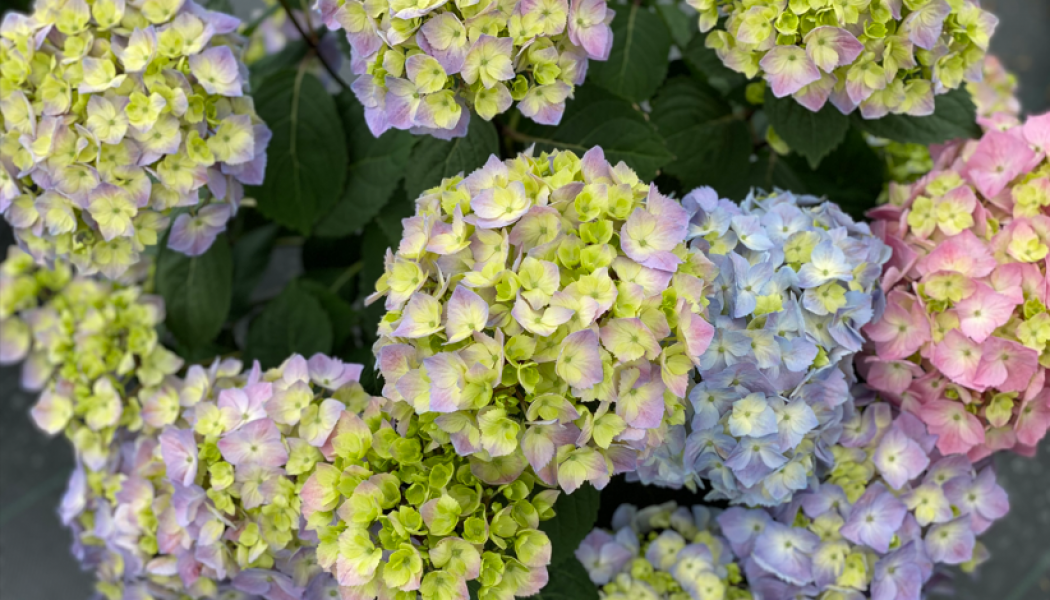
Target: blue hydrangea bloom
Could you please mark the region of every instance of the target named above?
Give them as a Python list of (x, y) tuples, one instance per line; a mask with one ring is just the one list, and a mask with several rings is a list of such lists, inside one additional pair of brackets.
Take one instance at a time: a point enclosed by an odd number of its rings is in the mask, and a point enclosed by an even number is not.
[(699, 358), (699, 376), (689, 393), (689, 418), (667, 446), (652, 454), (634, 476), (643, 482), (669, 487), (710, 487), (709, 498), (756, 506), (775, 506), (790, 500), (794, 492), (806, 488), (831, 460), (829, 448), (840, 440), (844, 412), (850, 406), (850, 388), (856, 381), (851, 362), (863, 343), (859, 330), (881, 313), (884, 301), (877, 279), (891, 252), (863, 223), (856, 223), (836, 205), (811, 196), (753, 192), (740, 206), (720, 197), (708, 187), (690, 192), (681, 203), (690, 213), (689, 241), (719, 269), (706, 300), (715, 333), (708, 350)]

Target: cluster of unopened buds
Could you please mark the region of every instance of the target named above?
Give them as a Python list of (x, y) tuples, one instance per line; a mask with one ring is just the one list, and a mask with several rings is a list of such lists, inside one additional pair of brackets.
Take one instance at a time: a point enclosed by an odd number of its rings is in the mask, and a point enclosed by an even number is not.
[(168, 246), (185, 254), (198, 255), (208, 248), (236, 210), (243, 193), (242, 184), (261, 184), (270, 132), (257, 116), (250, 98), (245, 97), (246, 70), (238, 57), (242, 41), (235, 33), (239, 20), (204, 8), (189, 0), (126, 3), (122, 0), (39, 0), (31, 16), (8, 12), (0, 29), (0, 84), (3, 131), (0, 140), (0, 212), (15, 229), (20, 244), (40, 263), (66, 259), (85, 275), (100, 272), (113, 279), (132, 266), (147, 247), (157, 245), (174, 209), (189, 209), (175, 218)]
[(366, 121), (375, 136), (393, 127), (447, 138), (465, 136), (472, 111), (487, 121), (508, 110), (516, 100), (522, 115), (542, 124), (558, 124), (575, 86), (584, 82), (589, 60), (607, 60), (612, 46), (612, 33), (609, 25), (614, 15), (605, 0), (533, 0), (425, 0), (413, 3), (396, 0), (318, 0), (316, 6), (329, 30), (344, 30), (351, 46), (353, 71), (359, 76), (351, 86), (365, 108)]
[(701, 251), (718, 267), (705, 301), (715, 329), (714, 339), (699, 360), (700, 382), (690, 389), (689, 426), (673, 426), (668, 442), (640, 465), (637, 475), (643, 482), (675, 487), (711, 485), (713, 497), (751, 505), (773, 506), (789, 500), (794, 492), (806, 488), (818, 462), (830, 463), (829, 447), (836, 443), (844, 410), (851, 401), (849, 389), (854, 381), (852, 358), (863, 346), (860, 329), (872, 320), (883, 295), (876, 282), (890, 251), (866, 226), (855, 222), (833, 204), (811, 197), (780, 193), (765, 195), (753, 193), (739, 206), (705, 188), (689, 193), (682, 202), (690, 215), (689, 232), (693, 249)]
[(663, 444), (669, 426), (685, 423), (684, 401), (692, 373), (711, 340), (714, 328), (705, 320), (707, 289), (717, 269), (700, 250), (686, 247), (690, 216), (686, 208), (644, 183), (625, 165), (610, 166), (599, 147), (580, 158), (569, 152), (523, 154), (503, 162), (492, 156), (485, 167), (465, 177), (453, 177), (419, 197), (415, 216), (404, 220), (404, 235), (395, 254), (389, 253), (374, 298), (385, 295), (388, 312), (381, 322), (375, 350), (385, 383), (384, 395), (421, 415), (434, 415), (434, 438), (451, 441), (459, 454), (502, 470), (522, 472), (529, 465), (543, 482), (571, 493), (588, 480), (601, 489), (614, 474), (635, 470), (638, 459)]
[(1050, 318), (1046, 268), (1050, 231), (1050, 160), (1050, 115), (1043, 115), (1003, 131), (991, 129), (978, 141), (957, 142), (937, 150), (934, 170), (904, 190), (904, 204), (892, 204), (872, 210), (873, 228), (895, 251), (883, 274), (882, 287), (887, 293), (887, 308), (881, 320), (866, 327), (865, 336), (874, 342), (871, 354), (857, 363), (868, 384), (905, 409), (919, 416), (938, 438), (938, 447), (943, 454), (968, 453), (974, 460), (1006, 448), (1029, 454), (1050, 427), (1050, 389), (1045, 378), (1050, 361)]
[(317, 468), (301, 490), (306, 528), (317, 532), (317, 564), (333, 575), (347, 597), (365, 599), (407, 597), (429, 599), (468, 598), (467, 582), (476, 582), (479, 600), (505, 599), (535, 595), (547, 584), (552, 545), (539, 523), (554, 517), (553, 506), (560, 492), (539, 487), (534, 475), (515, 466), (471, 461), (453, 452), (441, 439), (448, 436), (435, 424), (436, 413), (416, 415), (409, 405), (376, 398), (360, 413), (344, 412), (336, 424)]
[(777, 97), (792, 96), (811, 111), (819, 111), (829, 99), (842, 113), (850, 113), (859, 107), (862, 117), (875, 120), (889, 113), (922, 116), (933, 114), (935, 96), (960, 87), (964, 81), (979, 81), (989, 40), (999, 21), (975, 0), (818, 0), (686, 0), (689, 5), (700, 11), (700, 29), (707, 32), (717, 27), (720, 9), (727, 18), (722, 26), (709, 33), (705, 44), (714, 49), (727, 67), (751, 77), (761, 74)]
[(817, 486), (797, 495), (794, 501), (771, 509), (732, 507), (709, 522), (707, 508), (695, 507), (692, 512), (671, 505), (646, 508), (621, 507), (614, 518), (615, 535), (601, 530), (590, 533), (576, 553), (595, 583), (603, 585), (602, 598), (761, 598), (765, 600), (791, 600), (801, 597), (915, 599), (934, 573), (950, 564), (973, 569), (988, 553), (975, 538), (1008, 511), (1009, 503), (990, 466), (978, 471), (965, 456), (942, 457), (935, 449), (935, 439), (914, 416), (904, 412), (895, 418), (890, 404), (879, 402), (858, 410), (847, 422), (841, 446), (835, 446), (836, 468)]
[(640, 509), (625, 503), (617, 508), (612, 521), (613, 532), (598, 528), (592, 531), (583, 541), (575, 554), (586, 570), (591, 580), (599, 586), (601, 600), (685, 600), (698, 599), (751, 600), (741, 570), (728, 542), (720, 533), (712, 511), (705, 506), (681, 507), (672, 502)]

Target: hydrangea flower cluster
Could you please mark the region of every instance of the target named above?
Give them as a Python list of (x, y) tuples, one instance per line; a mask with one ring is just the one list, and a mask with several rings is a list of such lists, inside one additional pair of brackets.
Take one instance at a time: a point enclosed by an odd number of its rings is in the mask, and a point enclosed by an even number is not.
[(0, 28), (0, 50), (3, 130), (0, 166), (0, 212), (15, 229), (20, 243), (39, 263), (67, 259), (84, 275), (99, 272), (114, 279), (136, 262), (145, 248), (156, 245), (175, 207), (190, 208), (176, 218), (169, 242), (171, 248), (190, 255), (202, 254), (220, 233), (243, 197), (242, 184), (260, 185), (265, 167), (265, 151), (271, 134), (257, 116), (250, 98), (244, 96), (247, 74), (237, 57), (242, 41), (235, 33), (239, 20), (203, 8), (190, 0), (158, 0), (130, 3), (119, 0), (38, 0), (32, 16), (7, 13)]
[[(159, 344), (156, 326), (164, 320), (163, 302), (159, 297), (144, 295), (140, 287), (73, 275), (69, 266), (59, 262), (53, 270), (37, 266), (29, 255), (11, 246), (8, 257), (0, 267), (0, 363), (7, 364), (23, 361), (22, 386), (31, 391), (43, 390), (31, 414), (37, 425), (49, 435), (64, 432), (71, 440), (81, 461), (96, 470), (106, 462), (116, 428), (142, 429), (141, 398), (157, 391), (182, 365), (182, 359)], [(133, 385), (138, 393), (129, 398), (125, 391)]]
[(841, 112), (849, 114), (859, 107), (862, 117), (875, 120), (889, 113), (922, 116), (933, 114), (935, 96), (959, 87), (965, 81), (980, 81), (984, 56), (999, 19), (981, 8), (978, 0), (768, 0), (687, 0), (688, 4), (700, 11), (700, 29), (707, 32), (716, 26), (720, 7), (728, 17), (723, 26), (708, 35), (706, 45), (714, 49), (726, 66), (751, 78), (761, 73), (777, 98), (791, 96), (811, 111), (819, 111), (829, 99)]
[(664, 445), (639, 467), (637, 475), (643, 482), (675, 487), (703, 485), (700, 480), (710, 480), (712, 498), (726, 498), (732, 502), (768, 506), (785, 502), (816, 473), (816, 461), (831, 462), (829, 447), (837, 442), (844, 410), (851, 399), (849, 389), (854, 380), (852, 356), (862, 348), (861, 328), (870, 322), (882, 305), (882, 293), (876, 282), (890, 251), (865, 225), (856, 223), (836, 206), (813, 197), (780, 192), (770, 195), (752, 193), (739, 207), (704, 187), (685, 196), (693, 248), (702, 251), (717, 267), (718, 275), (705, 298), (716, 329), (712, 343), (699, 358), (700, 382), (689, 391), (689, 426), (675, 426)]
[(74, 551), (84, 564), (100, 573), (99, 589), (115, 600), (143, 592), (159, 598), (212, 597), (221, 592), (237, 597), (320, 598), (321, 591), (337, 589), (333, 579), (317, 566), (315, 556), (316, 538), (301, 529), (299, 489), (322, 455), (334, 424), (332, 413), (346, 406), (360, 411), (370, 398), (355, 381), (362, 368), (317, 354), (308, 361), (295, 355), (279, 368), (264, 373), (256, 365), (245, 373), (239, 360), (216, 360), (209, 368), (193, 365), (183, 379), (171, 378), (163, 389), (144, 400), (143, 418), (151, 428), (137, 435), (122, 429), (117, 452), (100, 469), (77, 467), (60, 513), (76, 534)]
[(364, 600), (383, 598), (468, 599), (467, 581), (477, 581), (479, 600), (533, 596), (547, 583), (552, 547), (548, 536), (538, 529), (540, 522), (554, 517), (553, 506), (560, 492), (537, 488), (535, 476), (511, 462), (482, 462), (458, 455), (441, 439), (448, 436), (435, 423), (438, 413), (416, 415), (408, 404), (376, 399), (361, 413), (345, 412), (338, 419), (321, 461), (300, 492), (308, 529), (317, 530), (317, 561), (342, 587), (343, 597)]
[(612, 521), (614, 532), (596, 528), (585, 538), (575, 553), (594, 583), (601, 587), (599, 597), (603, 600), (751, 600), (740, 567), (727, 540), (721, 535), (709, 509), (703, 506), (681, 507), (673, 502), (639, 509), (625, 503), (618, 507)]
[(331, 449), (334, 428), (344, 413), (362, 411), (371, 399), (357, 381), (363, 367), (318, 354), (308, 360), (295, 354), (277, 368), (262, 373), (257, 364), (235, 386), (217, 390), (213, 383), (215, 376), (198, 367), (189, 371), (178, 396), (179, 404), (186, 407), (187, 426), (169, 425), (158, 438), (168, 482), (172, 489), (170, 525), (176, 526), (164, 552), (174, 557), (183, 584), (190, 588), (201, 577), (217, 580), (230, 579), (233, 588), (247, 594), (279, 596), (277, 587), (289, 598), (301, 598), (312, 575), (317, 574), (313, 537), (302, 530), (299, 490), (316, 465)]
[(717, 519), (737, 556), (741, 557), (751, 591), (758, 597), (771, 600), (784, 600), (835, 590), (849, 598), (896, 599), (920, 599), (922, 589), (936, 569), (955, 564), (970, 569), (986, 558), (986, 551), (975, 538), (1009, 510), (1008, 500), (991, 467), (977, 470), (965, 456), (941, 457), (935, 450), (935, 438), (915, 416), (903, 412), (894, 419), (892, 406), (879, 402), (857, 411), (846, 425), (841, 446), (835, 447), (836, 465), (828, 480), (775, 511), (730, 508)]
[(529, 151), (503, 163), (492, 156), (485, 167), (465, 177), (453, 177), (418, 198), (416, 215), (403, 221), (404, 235), (396, 254), (389, 253), (373, 299), (385, 295), (388, 313), (381, 322), (375, 351), (385, 382), (384, 395), (421, 415), (435, 414), (433, 437), (452, 443), (457, 453), (513, 473), (530, 465), (541, 481), (571, 493), (586, 481), (603, 488), (613, 474), (635, 470), (637, 459), (664, 443), (667, 426), (685, 423), (684, 400), (693, 370), (710, 343), (714, 328), (704, 319), (707, 282), (714, 280), (715, 267), (700, 250), (686, 248), (690, 214), (683, 206), (644, 183), (625, 165), (610, 166), (599, 147), (580, 158), (567, 151), (533, 157)]
[[(690, 511), (670, 505), (639, 510), (621, 506), (614, 518), (615, 535), (598, 529), (587, 536), (576, 554), (596, 584), (604, 585), (602, 598), (666, 598), (670, 599), (749, 598), (788, 600), (805, 597), (887, 600), (917, 600), (935, 571), (947, 565), (976, 566), (988, 553), (975, 538), (1009, 510), (1009, 502), (991, 467), (977, 470), (965, 456), (941, 457), (935, 449), (935, 439), (915, 416), (903, 412), (894, 418), (892, 405), (880, 402), (855, 411), (847, 421), (841, 445), (833, 447), (837, 464), (826, 480), (776, 509), (731, 507), (709, 522), (704, 506)], [(647, 531), (669, 527), (658, 535)]]
[(427, 0), (415, 3), (402, 0), (318, 0), (316, 6), (329, 30), (344, 29), (352, 49), (351, 60), (357, 78), (351, 86), (364, 107), (367, 123), (375, 136), (391, 128), (427, 133), (446, 139), (465, 135), (472, 111), (487, 121), (508, 110), (516, 100), (522, 115), (542, 124), (558, 124), (575, 86), (584, 82), (589, 60), (607, 60), (613, 37), (609, 25), (614, 15), (605, 0), (497, 0)]
[(882, 282), (888, 301), (884, 317), (864, 330), (873, 343), (872, 353), (858, 364), (869, 385), (920, 418), (938, 438), (938, 448), (943, 454), (968, 453), (975, 459), (1005, 448), (1029, 453), (1050, 427), (1050, 388), (1046, 380), (1050, 319), (1045, 261), (1050, 239), (1050, 165), (1045, 156), (1050, 144), (1050, 115), (1043, 115), (1005, 131), (991, 130), (979, 141), (958, 142), (938, 150), (935, 170), (906, 189), (908, 200), (901, 205), (889, 205), (873, 210), (874, 229), (894, 250), (893, 259), (887, 263)]

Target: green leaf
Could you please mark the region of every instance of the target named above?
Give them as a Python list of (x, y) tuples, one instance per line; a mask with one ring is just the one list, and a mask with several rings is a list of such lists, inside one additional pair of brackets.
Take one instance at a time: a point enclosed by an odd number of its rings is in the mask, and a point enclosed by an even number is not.
[(304, 234), (309, 234), (314, 223), (332, 207), (342, 193), (348, 159), (346, 144), (335, 103), (317, 78), (301, 69), (297, 71), (283, 71), (265, 81), (255, 96), (255, 105), (259, 115), (274, 132), (268, 151), (268, 158), (264, 184), (247, 192), (257, 199), (259, 210), (270, 219)]
[(680, 77), (669, 80), (653, 101), (651, 117), (652, 121), (665, 138), (667, 147), (677, 158), (664, 168), (667, 173), (678, 178), (686, 190), (703, 185), (713, 186), (721, 195), (733, 198), (742, 198), (747, 191), (747, 185), (744, 179), (750, 167), (749, 159), (752, 152), (751, 133), (746, 123), (733, 114), (731, 106), (720, 98), (715, 89), (695, 79)]
[(776, 133), (795, 151), (806, 158), (812, 167), (816, 168), (824, 158), (844, 140), (851, 121), (829, 102), (818, 112), (813, 112), (799, 103), (792, 97), (776, 98), (767, 86), (764, 107), (770, 123)]
[(976, 122), (976, 109), (967, 91), (961, 88), (936, 97), (934, 114), (924, 117), (914, 117), (906, 115), (888, 115), (880, 119), (872, 120), (863, 119), (858, 112), (854, 113), (852, 120), (855, 126), (875, 136), (905, 143), (915, 143), (927, 145), (942, 143), (949, 140), (964, 138), (979, 138), (982, 133), (980, 127)]
[(418, 138), (406, 131), (390, 129), (378, 138), (373, 136), (365, 121), (363, 108), (350, 91), (345, 91), (334, 98), (342, 119), (350, 161), (347, 171), (347, 184), (342, 196), (331, 212), (318, 223), (315, 233), (320, 236), (331, 237), (340, 237), (358, 232), (382, 210), (405, 175), (412, 150)]
[(603, 62), (591, 61), (588, 79), (617, 95), (633, 102), (640, 102), (651, 97), (666, 77), (671, 43), (671, 35), (663, 20), (646, 7), (632, 2), (626, 10), (620, 7), (611, 25), (614, 42), (608, 60)]
[(259, 360), (263, 368), (270, 368), (278, 365), (293, 354), (301, 354), (307, 358), (316, 353), (331, 353), (333, 341), (333, 329), (331, 321), (321, 302), (297, 282), (293, 282), (286, 286), (279, 296), (270, 302), (259, 316), (254, 319), (250, 325), (244, 354), (247, 360)]
[(406, 175), (405, 187), (409, 198), (414, 200), (425, 190), (439, 185), (443, 178), (451, 177), (461, 173), (465, 175), (483, 166), (490, 156), (499, 154), (499, 139), (493, 124), (475, 116), (471, 118), (467, 136), (447, 141), (428, 136), (419, 141), (412, 152), (410, 162), (411, 166)]
[[(763, 190), (768, 191), (779, 189), (802, 193), (809, 193), (809, 189), (802, 181), (788, 159), (779, 155), (767, 148), (764, 148), (756, 154), (756, 158), (748, 172), (746, 181), (747, 185)], [(801, 160), (799, 162), (808, 169), (808, 165)]]
[(863, 134), (854, 129), (850, 131), (843, 144), (826, 158), (817, 170), (810, 170), (806, 162), (797, 157), (788, 157), (786, 161), (803, 187), (800, 189), (789, 183), (778, 187), (825, 197), (834, 202), (857, 219), (864, 219), (864, 213), (875, 206), (883, 187), (883, 173), (884, 165), (877, 154), (866, 142)]
[(656, 9), (668, 29), (675, 44), (681, 49), (687, 48), (692, 39), (696, 34), (698, 30), (698, 22), (696, 18), (692, 16), (687, 16), (681, 9), (678, 4), (657, 4)]
[(537, 595), (531, 597), (536, 600), (597, 600), (599, 596), (597, 586), (591, 581), (585, 567), (573, 556), (559, 562), (553, 562), (548, 568), (549, 582)]
[(242, 315), (249, 307), (251, 295), (258, 284), (269, 262), (272, 248), (280, 228), (274, 224), (269, 224), (243, 234), (234, 244), (232, 249), (233, 271), (231, 315)]
[(593, 529), (598, 513), (600, 492), (588, 483), (571, 494), (562, 493), (555, 504), (554, 509), (556, 516), (552, 519), (541, 523), (539, 528), (547, 534), (552, 543), (552, 565), (573, 557), (575, 551), (583, 539)]
[(305, 291), (309, 293), (320, 302), (332, 325), (332, 349), (339, 349), (351, 334), (353, 327), (358, 322), (358, 313), (344, 300), (326, 286), (318, 282), (307, 279), (302, 279), (297, 283)]
[(258, 90), (271, 77), (285, 70), (294, 70), (305, 58), (310, 50), (309, 45), (303, 40), (298, 38), (290, 41), (279, 51), (273, 54), (267, 54), (251, 64), (249, 69), (251, 89)]
[(674, 155), (665, 147), (664, 140), (642, 112), (626, 101), (611, 94), (602, 88), (587, 85), (576, 89), (574, 100), (570, 100), (559, 127), (541, 126), (531, 122), (523, 122), (521, 130), (513, 137), (525, 143), (535, 143), (539, 152), (560, 149), (569, 150), (581, 156), (592, 147), (599, 146), (603, 148), (607, 160), (614, 164), (622, 161), (635, 170), (642, 180), (652, 180), (659, 169), (674, 159)]
[(714, 50), (705, 46), (706, 34), (695, 35), (683, 52), (683, 58), (690, 68), (705, 79), (707, 83), (724, 95), (746, 83), (747, 79), (743, 74), (734, 71), (725, 66)]
[(167, 328), (186, 346), (199, 347), (211, 342), (220, 332), (230, 310), (232, 294), (233, 260), (226, 235), (220, 235), (206, 253), (199, 256), (190, 257), (167, 248), (167, 236), (162, 244), (157, 260), (156, 281), (157, 290), (165, 302)]

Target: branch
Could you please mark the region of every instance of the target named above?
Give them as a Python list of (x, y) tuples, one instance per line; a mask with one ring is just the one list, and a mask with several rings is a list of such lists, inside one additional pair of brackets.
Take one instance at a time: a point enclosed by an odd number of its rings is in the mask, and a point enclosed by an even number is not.
[(289, 19), (302, 38), (309, 46), (320, 62), (323, 67), (334, 80), (345, 90), (349, 90), (350, 87), (327, 62), (322, 55), (315, 40), (309, 35), (296, 19), (290, 6), (288, 0), (279, 0)]

